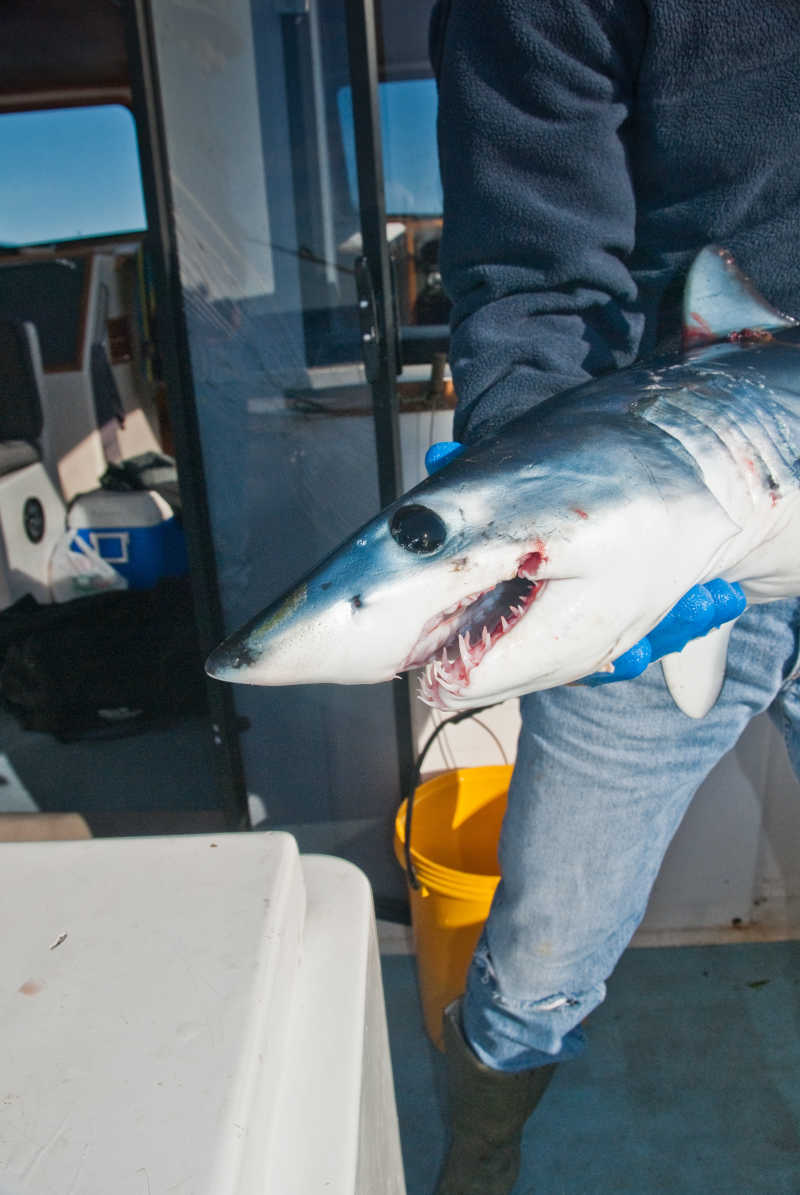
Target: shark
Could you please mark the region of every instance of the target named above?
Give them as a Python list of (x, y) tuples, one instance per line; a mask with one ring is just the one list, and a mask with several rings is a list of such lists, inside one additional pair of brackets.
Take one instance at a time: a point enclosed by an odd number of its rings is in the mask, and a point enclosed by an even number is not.
[[(749, 605), (800, 595), (800, 323), (767, 303), (723, 247), (706, 246), (690, 266), (684, 293), (684, 349), (678, 355), (642, 362), (556, 395), (474, 445), (380, 512), (302, 579), (211, 652), (207, 673), (222, 681), (264, 685), (380, 683), (415, 669), (423, 702), (445, 710), (466, 710), (580, 680), (593, 673), (613, 673), (615, 659), (648, 634), (691, 587), (718, 578), (740, 585)], [(690, 717), (703, 717), (717, 700), (725, 672), (731, 621), (661, 660), (667, 684), (678, 706)]]

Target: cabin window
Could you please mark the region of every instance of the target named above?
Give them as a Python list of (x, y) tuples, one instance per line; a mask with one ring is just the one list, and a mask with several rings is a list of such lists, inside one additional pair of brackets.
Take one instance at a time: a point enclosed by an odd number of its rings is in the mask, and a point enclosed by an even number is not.
[[(403, 357), (408, 364), (431, 360), (431, 353), (441, 350), (446, 339), (451, 305), (443, 292), (438, 264), (443, 202), (436, 143), (437, 91), (432, 77), (392, 78), (381, 82), (378, 89), (385, 198), (391, 254), (394, 259), (399, 318), (403, 331)], [(349, 197), (354, 210), (358, 208), (357, 164), (351, 88), (343, 85), (335, 94)], [(414, 326), (437, 325), (441, 343), (414, 332)]]
[(0, 181), (0, 246), (7, 249), (144, 232), (146, 224), (135, 124), (130, 110), (119, 104), (4, 113), (0, 115), (0, 158), (4, 165)]
[[(436, 145), (436, 120), (437, 98), (435, 81), (431, 78), (389, 80), (379, 84), (379, 97), (386, 210), (389, 215), (424, 217), (440, 216), (443, 204)], [(337, 98), (350, 197), (355, 208), (358, 204), (355, 142), (351, 91), (348, 85), (340, 89)]]

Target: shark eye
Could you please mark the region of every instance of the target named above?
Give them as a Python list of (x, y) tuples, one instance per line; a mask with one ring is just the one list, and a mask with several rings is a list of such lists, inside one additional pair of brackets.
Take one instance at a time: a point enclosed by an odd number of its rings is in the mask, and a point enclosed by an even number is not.
[(390, 524), (390, 532), (395, 541), (405, 550), (422, 555), (431, 554), (439, 549), (445, 541), (447, 534), (445, 525), (436, 513), (423, 506), (414, 504), (402, 507), (395, 513)]

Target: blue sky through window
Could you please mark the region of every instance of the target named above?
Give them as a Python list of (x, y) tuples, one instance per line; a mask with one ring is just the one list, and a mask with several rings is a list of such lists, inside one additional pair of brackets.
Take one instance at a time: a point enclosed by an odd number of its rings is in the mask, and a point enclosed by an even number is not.
[[(431, 78), (383, 82), (379, 84), (379, 96), (386, 208), (388, 214), (424, 216), (441, 216), (443, 203), (436, 144), (436, 120), (437, 98), (435, 81)], [(351, 90), (346, 86), (340, 90), (337, 97), (349, 190), (354, 206), (358, 203), (355, 145)]]
[(121, 104), (4, 114), (0, 115), (0, 160), (4, 164), (0, 180), (0, 244), (15, 246), (142, 231), (146, 225), (134, 121), (130, 111)]

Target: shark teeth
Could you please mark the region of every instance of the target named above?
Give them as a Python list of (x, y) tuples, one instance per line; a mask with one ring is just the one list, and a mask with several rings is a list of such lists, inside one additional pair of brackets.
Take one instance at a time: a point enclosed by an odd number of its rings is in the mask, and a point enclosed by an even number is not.
[[(510, 631), (528, 610), (543, 586), (542, 582), (533, 585), (525, 598), (510, 605), (498, 619), (492, 631), (488, 625), (483, 625), (476, 642), (472, 643), (472, 632), (470, 628), (456, 634), (424, 667), (420, 678), (419, 691), (420, 699), (429, 706), (446, 708), (448, 704), (446, 695), (461, 696), (468, 685), (470, 675), (496, 642)], [(448, 611), (441, 618), (448, 618)]]

